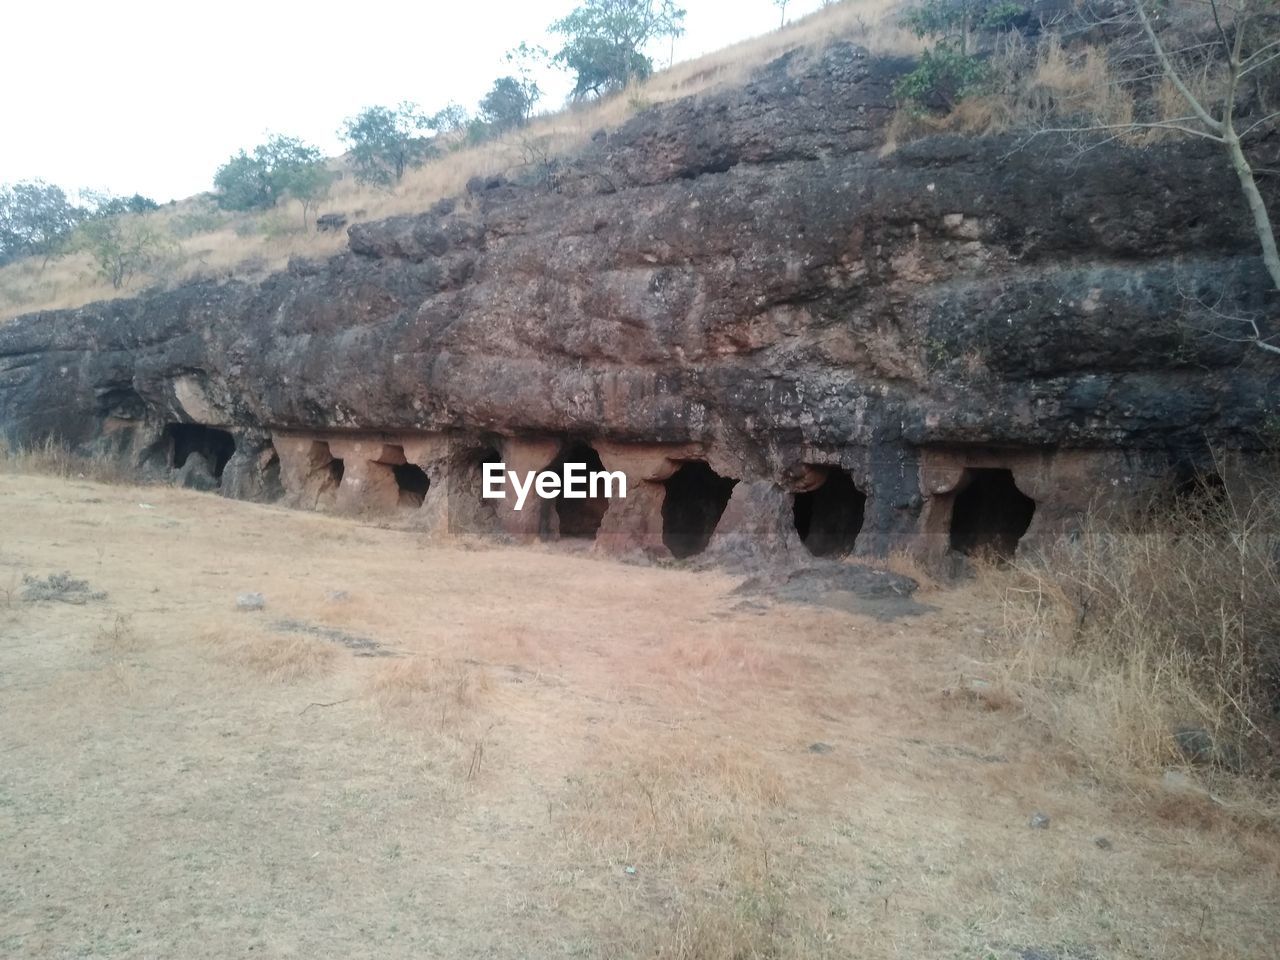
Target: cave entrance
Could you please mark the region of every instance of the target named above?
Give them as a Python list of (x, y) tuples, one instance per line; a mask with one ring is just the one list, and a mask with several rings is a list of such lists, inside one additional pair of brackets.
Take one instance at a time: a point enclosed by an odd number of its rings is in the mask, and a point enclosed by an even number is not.
[(334, 456), (327, 442), (321, 441), (313, 441), (308, 456), (309, 468), (309, 485), (314, 491), (315, 504), (332, 503), (336, 496), (337, 489), (341, 484), (345, 470), (344, 460)]
[(702, 552), (706, 548), (727, 505), (737, 480), (721, 477), (704, 461), (687, 461), (664, 483), (666, 490), (662, 508), (663, 528), (663, 542), (676, 558), (685, 558)]
[(1002, 560), (1013, 559), (1020, 539), (1028, 529), (1035, 511), (1035, 502), (1019, 490), (1009, 469), (977, 468), (966, 470), (953, 503), (950, 532), (950, 547), (966, 555), (987, 555)]
[(425, 471), (415, 464), (407, 463), (393, 466), (393, 471), (399, 494), (399, 506), (416, 508), (421, 506), (430, 487), (430, 480)]
[(378, 459), (371, 462), (374, 467), (383, 472), (384, 482), (389, 486), (392, 481), (395, 486), (398, 507), (414, 509), (421, 507), (430, 486), (430, 480), (426, 472), (419, 466), (407, 460), (402, 446), (389, 444), (384, 446)]
[(486, 500), (483, 496), (483, 480), (484, 470), (487, 464), (504, 464), (504, 458), (497, 448), (493, 446), (486, 446), (472, 451), (466, 455), (467, 475), (479, 499), (484, 503), (491, 506), (498, 501)]
[(234, 454), (236, 447), (235, 439), (229, 431), (193, 423), (171, 423), (164, 428), (163, 440), (169, 450), (169, 465), (175, 469), (182, 469), (192, 454), (197, 454), (206, 462), (213, 477), (220, 481), (226, 465)]
[(1225, 482), (1219, 473), (1214, 471), (1193, 470), (1184, 474), (1175, 487), (1173, 495), (1175, 511), (1187, 516), (1199, 518), (1219, 513), (1229, 500)]
[(279, 455), (273, 442), (264, 453), (265, 462), (261, 470), (261, 480), (263, 496), (269, 501), (277, 500), (284, 495), (284, 489), (281, 477), (281, 465)]
[[(595, 539), (604, 514), (608, 508), (609, 502), (605, 496), (591, 496), (592, 489), (589, 483), (586, 498), (566, 498), (563, 494), (555, 498), (554, 506), (558, 519), (559, 534), (560, 538)], [(564, 464), (584, 464), (587, 475), (605, 469), (597, 450), (585, 443), (579, 442), (573, 444), (553, 461), (548, 470), (563, 475)]]
[(820, 557), (848, 555), (853, 549), (864, 520), (866, 495), (858, 489), (849, 473), (841, 467), (829, 468), (826, 480), (815, 489), (795, 494), (793, 502), (793, 513), (795, 528), (802, 541), (811, 554)]

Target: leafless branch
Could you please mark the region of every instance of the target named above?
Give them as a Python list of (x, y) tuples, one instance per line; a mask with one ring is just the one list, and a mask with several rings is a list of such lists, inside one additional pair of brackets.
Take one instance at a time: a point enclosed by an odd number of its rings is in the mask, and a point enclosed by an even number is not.
[(1147, 15), (1142, 0), (1133, 0), (1132, 5), (1160, 64), (1169, 80), (1188, 103), (1196, 117), (1212, 131), (1221, 134), (1223, 130), (1221, 123), (1209, 114), (1190, 90), (1170, 60), (1153, 28)]
[(1240, 139), (1244, 138), (1255, 129), (1267, 123), (1280, 117), (1280, 111), (1276, 111), (1260, 119), (1252, 124), (1239, 134)]

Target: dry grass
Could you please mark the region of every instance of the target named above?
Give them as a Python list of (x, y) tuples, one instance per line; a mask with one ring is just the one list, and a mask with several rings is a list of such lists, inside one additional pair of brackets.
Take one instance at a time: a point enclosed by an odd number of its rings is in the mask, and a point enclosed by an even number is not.
[(368, 692), (386, 712), (410, 718), (417, 724), (432, 727), (442, 732), (456, 729), (472, 716), (492, 689), (490, 678), (482, 666), (436, 658), (415, 657), (388, 661), (370, 675)]
[(600, 752), (599, 768), (578, 781), (579, 793), (566, 798), (576, 833), (605, 857), (622, 864), (644, 863), (649, 869), (758, 846), (762, 820), (785, 803), (786, 791), (782, 777), (747, 745), (715, 748), (685, 734), (663, 735), (648, 731), (638, 735), (617, 737)]
[(888, 571), (914, 580), (918, 584), (917, 594), (928, 594), (939, 590), (943, 587), (934, 575), (918, 557), (904, 550), (895, 550), (882, 560), (875, 564)]
[[(984, 136), (1016, 130), (1027, 132), (1046, 130), (1066, 131), (1081, 136), (1105, 136), (1131, 146), (1141, 146), (1180, 136), (1176, 131), (1154, 127), (1124, 127), (1135, 122), (1169, 121), (1186, 116), (1188, 106), (1169, 80), (1152, 83), (1126, 75), (1133, 65), (1124, 61), (1124, 51), (1086, 42), (1064, 45), (1061, 35), (1050, 31), (1033, 43), (1016, 33), (1002, 36), (988, 63), (991, 70), (990, 91), (965, 98), (945, 115), (921, 110), (899, 110), (889, 125), (884, 153), (891, 153), (899, 143), (942, 131)], [(1212, 71), (1204, 70), (1187, 75), (1190, 87), (1203, 102), (1212, 103), (1222, 95), (1222, 78)], [(1090, 128), (1113, 128), (1092, 133)]]
[(118, 656), (124, 654), (135, 653), (147, 647), (148, 643), (135, 629), (132, 616), (126, 613), (118, 613), (98, 628), (91, 648), (94, 653)]
[(787, 820), (788, 792), (783, 774), (755, 748), (745, 744), (713, 746), (686, 732), (643, 731), (620, 736), (603, 745), (591, 771), (572, 781), (572, 789), (563, 797), (563, 821), (570, 847), (612, 865), (624, 875), (667, 884), (674, 917), (650, 944), (650, 956), (675, 960), (745, 960), (749, 958), (816, 957), (828, 955), (833, 946), (822, 921), (825, 905), (810, 892), (797, 888), (796, 880), (803, 871), (796, 849), (779, 826)]
[[(755, 68), (791, 50), (850, 39), (884, 55), (920, 50), (919, 42), (896, 24), (897, 0), (844, 0), (785, 27), (658, 73), (618, 95), (537, 118), (527, 128), (483, 144), (451, 151), (408, 173), (393, 192), (359, 185), (349, 174), (336, 184), (324, 210), (343, 211), (355, 222), (420, 212), (441, 198), (461, 194), (469, 178), (500, 173), (515, 174), (531, 165), (580, 150), (597, 130), (617, 128), (639, 110), (686, 96), (705, 94), (744, 82)], [(195, 279), (258, 278), (284, 268), (291, 256), (324, 257), (345, 249), (346, 235), (303, 230), (300, 208), (292, 202), (260, 215), (233, 215), (217, 212), (206, 198), (197, 197), (143, 216), (175, 241), (178, 252), (161, 267), (118, 291), (100, 276), (84, 254), (62, 256), (45, 263), (31, 258), (0, 268), (0, 321), (33, 311), (76, 307), (92, 301), (132, 296), (151, 284), (172, 287)]]
[(237, 628), (218, 628), (207, 631), (202, 638), (213, 650), (221, 662), (263, 677), (274, 682), (291, 683), (324, 675), (334, 667), (338, 654), (335, 644), (309, 636), (269, 631), (252, 626)]
[[(1269, 775), (1280, 760), (1280, 583), (1280, 502), (1273, 482), (1261, 481), (1230, 490), (1209, 490), (1178, 498), (1139, 518), (1093, 517), (1076, 540), (1061, 543), (1045, 557), (1021, 564), (1011, 575), (990, 574), (988, 579), (998, 584), (1013, 652), (1006, 676), (1028, 710), (1096, 767), (1148, 770), (1193, 759), (1220, 767)], [(1189, 754), (1171, 735), (1177, 729), (1204, 730), (1208, 737)]]
[(69, 479), (91, 480), (100, 483), (123, 484), (138, 484), (144, 482), (144, 476), (121, 458), (108, 456), (86, 456), (75, 452), (65, 445), (50, 438), (42, 443), (26, 447), (10, 448), (0, 439), (0, 472), (47, 476)]
[[(1190, 958), (1266, 955), (1275, 941), (1280, 843), (1262, 820), (1248, 822), (1197, 792), (1087, 776), (1073, 746), (1045, 736), (1016, 703), (999, 708), (940, 692), (993, 658), (1001, 612), (987, 591), (939, 588), (922, 615), (893, 621), (813, 605), (766, 602), (744, 609), (728, 575), (615, 564), (552, 548), (471, 550), (340, 519), (152, 487), (141, 510), (136, 491), (78, 480), (0, 473), (0, 575), (66, 568), (108, 595), (96, 604), (27, 604), (16, 596), (0, 616), (0, 820), (10, 856), (0, 876), (4, 956), (285, 956), (679, 958), (1018, 958), (1041, 954)], [(273, 632), (280, 619), (372, 639), (385, 656), (360, 656), (338, 642)], [(263, 592), (265, 611), (235, 612), (236, 595)], [(1054, 817), (1049, 831), (1026, 827), (1035, 809)]]

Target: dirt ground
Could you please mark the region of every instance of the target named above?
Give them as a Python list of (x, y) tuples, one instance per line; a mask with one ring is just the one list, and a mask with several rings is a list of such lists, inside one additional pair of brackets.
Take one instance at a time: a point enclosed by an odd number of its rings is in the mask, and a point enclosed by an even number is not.
[[(1051, 958), (1280, 957), (1280, 848), (1273, 833), (1220, 814), (1204, 799), (1097, 779), (1063, 743), (1008, 704), (974, 702), (954, 692), (989, 668), (1000, 614), (973, 589), (934, 590), (920, 597), (927, 610), (897, 618), (737, 595), (727, 574), (619, 564), (567, 549), (426, 543), (415, 533), (179, 491), (0, 475), (0, 957), (666, 957)], [(67, 572), (87, 590), (27, 601), (24, 578)], [(263, 610), (237, 610), (237, 594), (262, 593)], [(1036, 812), (1050, 817), (1047, 830), (1028, 825)]]

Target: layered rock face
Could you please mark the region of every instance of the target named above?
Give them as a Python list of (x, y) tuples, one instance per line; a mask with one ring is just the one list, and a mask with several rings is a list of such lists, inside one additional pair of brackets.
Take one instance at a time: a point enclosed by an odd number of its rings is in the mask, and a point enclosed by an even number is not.
[[(228, 494), (310, 507), (394, 512), (427, 528), (591, 538), (603, 549), (689, 556), (707, 548), (785, 555), (1010, 549), (1058, 536), (1093, 502), (1143, 496), (1152, 483), (1204, 461), (1213, 446), (1250, 456), (1261, 448), (1280, 384), (1280, 364), (1212, 333), (1218, 315), (1266, 310), (1269, 292), (1238, 190), (1222, 158), (1201, 144), (1076, 150), (1055, 139), (937, 137), (883, 151), (898, 64), (840, 44), (778, 59), (742, 88), (645, 111), (571, 160), (480, 182), (423, 214), (351, 227), (348, 252), (324, 262), (301, 262), (259, 284), (215, 283), (20, 319), (0, 328), (0, 431), (12, 445), (56, 437), (81, 447), (153, 463)], [(524, 471), (584, 459), (627, 476), (625, 500), (530, 500), (521, 511), (479, 495), (484, 462)]]

